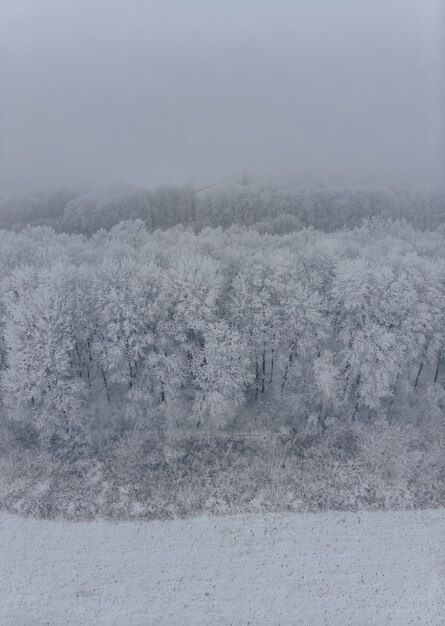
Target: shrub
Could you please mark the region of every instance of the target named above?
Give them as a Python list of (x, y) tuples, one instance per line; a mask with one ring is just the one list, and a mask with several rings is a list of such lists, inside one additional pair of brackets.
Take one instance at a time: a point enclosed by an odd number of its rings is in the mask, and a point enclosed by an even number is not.
[(72, 446), (70, 459), (38, 444), (25, 447), (22, 440), (10, 451), (0, 456), (0, 507), (12, 512), (39, 517), (63, 517), (69, 519), (91, 519), (98, 516), (113, 519), (148, 519), (211, 513), (216, 514), (287, 510), (306, 511), (419, 508), (445, 505), (445, 458), (442, 440), (431, 441), (431, 436), (412, 426), (391, 425), (381, 421), (373, 425), (332, 426), (322, 434), (239, 436), (189, 437), (158, 441), (147, 432), (130, 432), (115, 440), (110, 439), (102, 449)]

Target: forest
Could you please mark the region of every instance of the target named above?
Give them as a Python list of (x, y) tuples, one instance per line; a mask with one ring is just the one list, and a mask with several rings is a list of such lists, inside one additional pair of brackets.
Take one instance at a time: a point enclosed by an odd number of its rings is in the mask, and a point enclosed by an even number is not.
[(150, 231), (170, 228), (179, 224), (191, 226), (197, 231), (205, 227), (228, 227), (234, 224), (253, 226), (262, 233), (283, 234), (306, 227), (329, 231), (359, 226), (362, 220), (374, 216), (382, 216), (388, 219), (406, 219), (420, 230), (434, 230), (443, 224), (445, 212), (445, 192), (442, 186), (393, 187), (373, 185), (346, 184), (251, 180), (244, 175), (198, 188), (191, 183), (183, 185), (163, 185), (152, 189), (126, 184), (90, 189), (61, 188), (54, 190), (0, 190), (0, 228), (17, 231), (28, 225), (49, 225), (59, 232), (91, 235), (102, 228), (109, 229), (124, 220), (142, 219)]
[(4, 0), (0, 10), (0, 626), (372, 626), (445, 625), (445, 0), (336, 1), (274, 0), (132, 0)]
[[(266, 192), (241, 185), (214, 189), (205, 205), (189, 191), (163, 191), (171, 210), (158, 213), (176, 225), (161, 229), (143, 213), (140, 195), (125, 204), (120, 195), (108, 199), (110, 228), (100, 228), (102, 205), (75, 198), (66, 203), (62, 220), (72, 219), (68, 233), (48, 224), (0, 231), (0, 408), (2, 435), (0, 503), (9, 509), (46, 516), (158, 516), (209, 510), (301, 507), (305, 509), (431, 506), (445, 501), (444, 419), (445, 403), (445, 265), (444, 196), (435, 192), (402, 195), (327, 189), (314, 193), (310, 205), (292, 203), (287, 188), (277, 193), (283, 204), (265, 200), (256, 214), (252, 208)], [(406, 219), (421, 197), (430, 199), (414, 225)], [(58, 196), (46, 205), (46, 217), (67, 200)], [(184, 209), (186, 197), (195, 212), (193, 221)], [(364, 218), (372, 200), (377, 213)], [(351, 209), (358, 197), (362, 198), (355, 214)]]

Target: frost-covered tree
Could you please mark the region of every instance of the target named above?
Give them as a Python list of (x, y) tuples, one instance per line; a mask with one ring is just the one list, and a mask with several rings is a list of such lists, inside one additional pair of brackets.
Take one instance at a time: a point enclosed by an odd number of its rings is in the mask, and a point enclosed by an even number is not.
[(322, 428), (326, 428), (326, 421), (329, 415), (329, 412), (335, 410), (338, 399), (339, 377), (339, 370), (334, 361), (334, 356), (332, 352), (328, 350), (324, 350), (313, 362), (313, 382), (312, 386), (314, 399), (318, 410), (318, 420)]
[[(225, 230), (205, 228), (198, 234), (182, 226), (151, 233), (143, 220), (120, 222), (108, 231), (101, 229), (91, 237), (59, 234), (49, 227), (32, 227), (16, 233), (0, 231), (0, 381), (4, 418), (30, 419), (43, 434), (66, 434), (80, 427), (94, 429), (96, 421), (108, 422), (111, 431), (120, 422), (136, 421), (164, 432), (166, 428), (218, 428), (231, 423), (235, 414), (256, 415), (277, 416), (283, 407), (283, 420), (295, 427), (308, 421), (324, 428), (332, 415), (338, 419), (373, 419), (385, 413), (392, 420), (443, 412), (445, 300), (445, 245), (443, 232), (425, 233), (404, 222), (392, 222), (380, 217), (369, 220), (352, 230), (325, 233), (306, 227), (283, 235), (261, 234), (258, 229), (237, 225)], [(341, 196), (320, 193), (321, 202), (340, 202)], [(242, 192), (247, 216), (249, 194)], [(284, 206), (290, 199), (285, 195), (276, 199)], [(344, 205), (349, 212), (355, 196)]]
[(193, 406), (193, 416), (197, 418), (198, 425), (210, 426), (220, 428), (224, 426), (233, 417), (238, 406), (243, 403), (245, 390), (251, 379), (250, 366), (247, 347), (239, 332), (229, 327), (225, 321), (218, 321), (210, 324), (205, 332), (203, 346), (195, 356), (193, 364), (193, 378), (195, 390)]
[(86, 386), (76, 366), (74, 324), (76, 305), (74, 297), (67, 289), (67, 276), (71, 269), (63, 264), (59, 264), (40, 273), (38, 285), (26, 285), (26, 276), (23, 288), (10, 294), (7, 303), (7, 321), (4, 333), (8, 356), (7, 367), (2, 376), (2, 386), (6, 404), (15, 418), (22, 419), (30, 418), (45, 438), (54, 434), (67, 435), (82, 424), (83, 418), (82, 408), (86, 397)]

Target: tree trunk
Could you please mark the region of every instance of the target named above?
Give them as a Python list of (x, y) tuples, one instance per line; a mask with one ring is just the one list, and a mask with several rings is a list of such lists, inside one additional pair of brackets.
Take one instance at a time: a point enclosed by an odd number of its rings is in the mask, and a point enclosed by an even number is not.
[(82, 360), (78, 344), (75, 341), (75, 350), (77, 355), (78, 361), (78, 372), (79, 378), (83, 379), (83, 371), (82, 364)]
[(400, 376), (400, 368), (399, 371), (398, 371), (394, 385), (393, 391), (391, 399), (389, 406), (390, 410), (392, 408), (395, 400), (396, 395), (396, 391), (398, 383)]
[(441, 351), (439, 351), (437, 364), (435, 372), (434, 381), (434, 383), (437, 383), (439, 372), (441, 356)]
[(263, 341), (262, 361), (262, 372), (261, 389), (261, 393), (265, 393), (265, 388), (266, 368), (266, 351), (265, 344)]
[(413, 390), (415, 390), (418, 384), (419, 380), (424, 364), (424, 362), (422, 362), (419, 368), (415, 381), (414, 385)]
[(101, 367), (101, 373), (105, 388), (106, 392), (107, 399), (109, 403), (111, 402), (109, 393), (109, 389), (108, 384), (104, 370)]
[(358, 390), (360, 383), (361, 378), (360, 374), (359, 374), (356, 381), (355, 388), (356, 388), (355, 397), (354, 410), (351, 418), (351, 422), (355, 422), (357, 413), (358, 413), (359, 407), (359, 401)]
[(274, 366), (274, 343), (273, 343), (271, 351), (271, 364), (269, 381), (269, 385), (272, 385), (273, 380)]
[(164, 382), (161, 381), (161, 402), (165, 402), (165, 387)]
[(289, 353), (288, 361), (284, 372), (283, 377), (281, 388), (281, 393), (283, 393), (285, 385), (288, 375), (291, 365), (292, 367), (293, 358), (293, 354), (291, 350)]

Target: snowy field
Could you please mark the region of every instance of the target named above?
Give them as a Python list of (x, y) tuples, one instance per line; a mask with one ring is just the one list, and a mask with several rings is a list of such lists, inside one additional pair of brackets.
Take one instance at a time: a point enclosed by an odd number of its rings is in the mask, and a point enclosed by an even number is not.
[(264, 515), (212, 518), (145, 523), (113, 523), (109, 522), (73, 523), (27, 520), (6, 515), (0, 515), (0, 626), (62, 625), (66, 624), (119, 626), (229, 624), (248, 625), (374, 625), (445, 624), (445, 511), (425, 511), (412, 513), (312, 514)]

